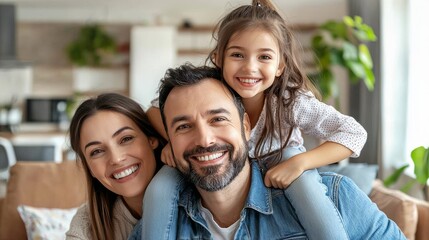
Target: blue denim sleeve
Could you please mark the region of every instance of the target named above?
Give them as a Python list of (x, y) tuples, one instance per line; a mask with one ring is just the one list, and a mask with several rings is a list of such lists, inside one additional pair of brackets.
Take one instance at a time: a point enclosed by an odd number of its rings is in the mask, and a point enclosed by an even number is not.
[(134, 227), (128, 238), (128, 240), (141, 240), (142, 238), (142, 219), (140, 219)]
[(322, 176), (323, 182), (328, 186), (328, 194), (336, 205), (343, 219), (344, 225), (349, 235), (350, 239), (369, 239), (373, 240), (382, 239), (406, 239), (399, 227), (382, 212), (378, 208), (376, 204), (372, 202), (366, 194), (360, 190), (354, 182), (350, 178), (333, 173), (323, 173)]

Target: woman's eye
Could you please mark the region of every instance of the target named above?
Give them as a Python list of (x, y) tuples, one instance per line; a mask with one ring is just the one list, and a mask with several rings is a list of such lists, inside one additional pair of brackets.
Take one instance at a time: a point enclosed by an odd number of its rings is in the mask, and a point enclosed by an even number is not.
[(121, 143), (123, 143), (131, 141), (131, 140), (135, 138), (132, 136), (125, 136), (127, 137), (123, 137), (121, 140)]
[(100, 149), (96, 149), (90, 152), (90, 156), (93, 157), (98, 155), (102, 153), (102, 150)]

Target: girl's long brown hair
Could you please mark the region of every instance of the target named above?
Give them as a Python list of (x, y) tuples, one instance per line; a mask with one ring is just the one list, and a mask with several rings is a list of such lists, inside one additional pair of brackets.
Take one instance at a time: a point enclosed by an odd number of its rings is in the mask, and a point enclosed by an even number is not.
[[(314, 86), (304, 73), (302, 69), (298, 56), (298, 46), (290, 29), (272, 1), (268, 0), (261, 0), (257, 1), (253, 0), (251, 5), (246, 5), (238, 7), (228, 14), (216, 25), (213, 33), (213, 37), (217, 44), (211, 52), (205, 63), (210, 62), (219, 68), (223, 69), (224, 65), (224, 55), (228, 42), (232, 36), (246, 30), (258, 28), (268, 32), (276, 39), (280, 50), (281, 61), (285, 66), (284, 71), (265, 92), (266, 102), (266, 122), (261, 135), (256, 145), (255, 156), (258, 159), (269, 157), (274, 157), (278, 162), (282, 156), (281, 150), (263, 154), (264, 147), (267, 146), (270, 150), (277, 137), (280, 138), (282, 149), (286, 146), (293, 128), (293, 117), (292, 108), (299, 91), (311, 91), (317, 96), (319, 96), (318, 92)], [(283, 118), (287, 119), (291, 126), (288, 132), (282, 129), (281, 123)], [(274, 110), (270, 104), (275, 97), (278, 102), (277, 106)], [(288, 98), (283, 98), (285, 92), (288, 92)]]
[(114, 240), (113, 215), (113, 207), (115, 202), (119, 196), (106, 188), (95, 178), (91, 174), (90, 170), (81, 147), (80, 137), (81, 133), (81, 127), (86, 119), (100, 111), (113, 111), (124, 115), (131, 119), (147, 137), (154, 137), (158, 139), (160, 144), (155, 150), (154, 153), (157, 163), (157, 171), (162, 165), (160, 158), (160, 154), (165, 142), (163, 139), (151, 125), (145, 113), (139, 104), (127, 97), (113, 93), (106, 93), (94, 98), (89, 99), (83, 102), (77, 109), (71, 121), (69, 131), (71, 147), (77, 155), (77, 160), (83, 167), (86, 175), (87, 183), (88, 204), (90, 213), (91, 225), (91, 231), (92, 239)]

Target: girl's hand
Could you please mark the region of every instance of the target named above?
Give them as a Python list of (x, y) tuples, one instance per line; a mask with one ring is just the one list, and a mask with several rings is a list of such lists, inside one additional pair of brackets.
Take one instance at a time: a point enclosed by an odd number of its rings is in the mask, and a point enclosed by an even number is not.
[(299, 161), (293, 161), (298, 159), (291, 158), (276, 165), (267, 171), (264, 180), (265, 185), (268, 187), (278, 188), (281, 189), (285, 189), (296, 179), (302, 174), (304, 170), (301, 165)]
[(161, 161), (167, 165), (171, 166), (172, 167), (176, 167), (176, 166), (173, 155), (171, 150), (170, 143), (167, 143), (164, 147), (161, 153)]

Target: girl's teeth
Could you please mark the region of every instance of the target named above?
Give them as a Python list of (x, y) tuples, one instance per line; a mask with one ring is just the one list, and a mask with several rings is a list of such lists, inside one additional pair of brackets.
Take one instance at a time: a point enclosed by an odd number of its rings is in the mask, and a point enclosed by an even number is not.
[(196, 160), (203, 161), (208, 161), (219, 158), (220, 157), (224, 154), (222, 153), (217, 153), (213, 154), (204, 156), (200, 156), (196, 157), (198, 159)]
[(241, 82), (246, 83), (252, 84), (257, 82), (257, 79), (240, 79)]
[(123, 171), (113, 175), (115, 179), (120, 179), (130, 175), (131, 174), (135, 172), (138, 168), (138, 166), (134, 165), (136, 166), (134, 166)]

